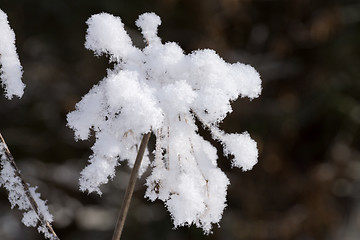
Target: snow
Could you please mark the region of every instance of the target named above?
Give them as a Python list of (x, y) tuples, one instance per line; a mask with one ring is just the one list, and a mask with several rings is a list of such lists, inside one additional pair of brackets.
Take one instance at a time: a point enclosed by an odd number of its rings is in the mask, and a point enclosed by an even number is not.
[(157, 29), (160, 24), (161, 24), (161, 20), (160, 17), (153, 13), (145, 13), (141, 15), (140, 15), (136, 22), (136, 24), (142, 31), (145, 41), (146, 41), (151, 44), (156, 43), (160, 43), (161, 39), (157, 36)]
[(194, 51), (186, 55), (179, 45), (173, 42), (162, 43), (157, 33), (161, 20), (155, 13), (143, 13), (135, 23), (140, 29), (147, 45), (142, 50), (133, 45), (120, 18), (104, 13), (92, 15), (87, 22), (88, 26), (85, 47), (94, 51), (95, 55), (107, 54), (114, 65), (114, 69), (108, 69), (108, 75), (90, 90), (76, 106), (76, 110), (67, 115), (68, 126), (73, 129), (77, 140), (87, 140), (93, 132), (96, 140), (92, 148), (93, 153), (86, 168), (82, 171), (80, 179), (80, 190), (101, 193), (100, 185), (106, 183), (115, 176), (115, 167), (126, 161), (132, 166), (143, 134), (151, 131), (156, 137), (156, 148), (154, 152), (154, 161), (150, 163), (148, 153), (146, 151), (140, 174), (151, 164), (152, 170), (146, 181), (147, 188), (145, 197), (152, 201), (158, 199), (162, 200), (172, 216), (175, 227), (194, 224), (203, 229), (205, 233), (211, 233), (212, 225), (218, 223), (226, 206), (226, 196), (229, 180), (217, 165), (217, 153), (215, 148), (199, 135), (195, 120), (199, 120), (202, 125), (211, 132), (212, 136), (224, 146), (224, 155), (233, 155), (232, 166), (250, 170), (257, 162), (258, 153), (256, 143), (247, 132), (240, 134), (227, 134), (217, 127), (232, 110), (231, 103), (240, 97), (257, 98), (261, 92), (261, 80), (257, 71), (251, 66), (240, 63), (231, 64), (224, 61), (215, 51), (208, 49)]
[(232, 166), (244, 169), (244, 171), (251, 170), (253, 166), (257, 163), (258, 154), (257, 149), (257, 144), (250, 136), (247, 132), (240, 134), (227, 134), (223, 137), (224, 143), (225, 154), (234, 156), (234, 159), (232, 161)]
[[(5, 153), (6, 146), (2, 143), (0, 143), (0, 158), (1, 156), (0, 164), (1, 168), (0, 175), (0, 187), (4, 187), (8, 192), (8, 198), (12, 209), (16, 207), (20, 210), (24, 211), (22, 221), (26, 227), (34, 227), (38, 226), (38, 231), (43, 233), (47, 239), (55, 239), (54, 237), (48, 230), (41, 222), (38, 216), (32, 207), (30, 202), (26, 194), (21, 178), (16, 174), (16, 170), (9, 161)], [(53, 220), (53, 216), (49, 213), (48, 208), (46, 205), (46, 202), (40, 199), (40, 194), (36, 192), (36, 187), (31, 187), (26, 183), (29, 187), (29, 191), (38, 206), (38, 210), (40, 214), (45, 218), (43, 219), (51, 223)]]
[(25, 86), (21, 80), (23, 72), (16, 50), (15, 43), (15, 35), (12, 29), (10, 28), (6, 13), (0, 10), (0, 50), (1, 78), (2, 86), (5, 87), (5, 95), (8, 99), (12, 99), (13, 96), (22, 97), (24, 90)]

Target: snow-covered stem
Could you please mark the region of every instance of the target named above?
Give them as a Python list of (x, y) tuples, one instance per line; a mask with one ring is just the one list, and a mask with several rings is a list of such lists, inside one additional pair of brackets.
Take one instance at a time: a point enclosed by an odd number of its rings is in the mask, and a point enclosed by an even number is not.
[(129, 180), (128, 186), (126, 190), (123, 202), (118, 219), (112, 240), (120, 240), (120, 239), (127, 214), (130, 204), (133, 193), (141, 164), (142, 159), (148, 143), (151, 133), (152, 132), (147, 132), (149, 133), (144, 134), (137, 154), (134, 166), (132, 170), (131, 176)]
[(39, 207), (36, 201), (33, 197), (29, 188), (28, 184), (24, 181), (16, 164), (14, 158), (11, 153), (1, 133), (0, 134), (0, 140), (4, 151), (4, 155), (11, 166), (14, 170), (15, 176), (19, 178), (21, 180), (21, 184), (25, 193), (26, 197), (30, 204), (32, 209), (34, 210), (36, 214), (42, 225), (46, 227), (47, 229), (52, 235), (51, 239), (58, 240), (60, 240), (55, 232), (52, 227), (49, 221), (46, 220)]
[(1, 79), (0, 83), (5, 89), (5, 97), (11, 100), (14, 95), (21, 98), (24, 92), (25, 85), (21, 80), (23, 72), (21, 64), (18, 55), (16, 51), (15, 40), (15, 34), (10, 26), (7, 18), (7, 14), (0, 9), (0, 71), (0, 75)]

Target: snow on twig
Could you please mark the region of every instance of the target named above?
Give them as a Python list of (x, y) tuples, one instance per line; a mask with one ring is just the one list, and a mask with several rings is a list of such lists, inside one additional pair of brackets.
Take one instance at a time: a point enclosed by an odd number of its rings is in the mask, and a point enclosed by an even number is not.
[(0, 132), (0, 155), (1, 159), (0, 162), (1, 166), (0, 179), (0, 186), (3, 186), (8, 192), (8, 198), (13, 209), (16, 205), (19, 209), (24, 211), (22, 222), (28, 227), (37, 227), (38, 231), (43, 233), (46, 238), (53, 240), (59, 240), (50, 223), (52, 222), (53, 216), (49, 212), (45, 201), (40, 199), (40, 194), (36, 192), (36, 187), (30, 187), (23, 179), (13, 157), (8, 148)]

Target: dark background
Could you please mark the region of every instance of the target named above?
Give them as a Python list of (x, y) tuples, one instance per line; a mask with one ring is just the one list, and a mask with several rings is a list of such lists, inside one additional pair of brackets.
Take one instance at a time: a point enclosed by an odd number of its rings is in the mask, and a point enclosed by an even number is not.
[[(228, 191), (228, 204), (219, 227), (215, 226), (213, 234), (204, 237), (201, 230), (194, 227), (173, 230), (170, 216), (161, 202), (152, 203), (144, 199), (144, 177), (139, 181), (132, 203), (122, 239), (145, 240), (158, 239), (181, 240), (185, 239), (258, 240), (268, 239), (321, 240), (357, 240), (360, 236), (360, 52), (360, 2), (347, 0), (329, 1), (291, 0), (186, 0), (128, 1), (72, 0), (67, 1), (45, 0), (0, 0), (0, 8), (7, 13), (10, 23), (16, 34), (16, 45), (24, 71), (23, 81), (27, 85), (23, 98), (10, 101), (0, 96), (0, 129), (26, 180), (33, 185), (37, 185), (55, 218), (54, 227), (62, 240), (110, 239), (130, 172), (127, 167), (118, 167), (116, 179), (103, 187), (103, 197), (78, 191), (78, 179), (81, 169), (86, 165), (92, 142), (74, 142), (72, 131), (66, 127), (66, 115), (92, 86), (103, 78), (109, 65), (106, 57), (97, 58), (83, 47), (86, 29), (85, 21), (94, 13), (107, 12), (121, 17), (136, 44), (143, 47), (142, 38), (134, 23), (138, 15), (147, 11), (154, 11), (163, 19), (158, 34), (165, 41), (176, 41), (187, 53), (199, 48), (213, 48), (228, 62), (241, 62), (250, 64), (258, 70), (263, 79), (263, 93), (256, 100), (240, 99), (233, 103), (233, 111), (221, 126), (228, 132), (248, 131), (258, 144), (259, 162), (252, 171), (246, 172), (230, 167), (228, 159), (220, 157), (218, 163), (232, 181)], [(17, 210), (11, 210), (5, 190), (0, 188), (0, 240), (24, 240), (43, 239), (34, 228), (27, 228), (20, 223), (21, 213)], [(219, 157), (222, 153), (219, 143), (212, 142), (218, 149)]]

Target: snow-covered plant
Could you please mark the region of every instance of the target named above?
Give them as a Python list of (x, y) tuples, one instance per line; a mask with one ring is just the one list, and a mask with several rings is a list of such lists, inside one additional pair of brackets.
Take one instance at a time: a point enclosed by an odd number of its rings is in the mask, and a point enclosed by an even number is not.
[[(16, 207), (19, 209), (24, 211), (22, 222), (28, 227), (37, 227), (38, 231), (43, 233), (46, 238), (53, 240), (58, 240), (57, 236), (53, 230), (50, 224), (53, 220), (52, 214), (50, 214), (46, 205), (46, 201), (40, 200), (40, 194), (36, 192), (36, 187), (32, 187), (22, 179), (20, 172), (16, 165), (15, 161), (8, 148), (0, 132), (0, 187), (4, 187), (8, 192), (8, 198), (12, 208)], [(16, 51), (15, 42), (15, 35), (8, 22), (6, 13), (0, 10), (0, 53), (1, 75), (2, 84), (5, 88), (5, 96), (10, 100), (14, 96), (22, 97), (25, 86), (21, 80), (22, 76), (22, 68)]]
[[(140, 29), (147, 45), (143, 50), (134, 46), (120, 18), (104, 13), (91, 16), (87, 22), (88, 26), (85, 47), (94, 51), (96, 55), (107, 54), (115, 66), (102, 81), (93, 87), (76, 106), (76, 110), (68, 114), (68, 126), (75, 131), (76, 139), (87, 140), (93, 130), (96, 140), (92, 148), (93, 153), (90, 158), (90, 164), (82, 171), (80, 179), (80, 190), (101, 193), (99, 186), (115, 176), (115, 167), (125, 160), (132, 166), (143, 134), (152, 132), (156, 137), (155, 161), (151, 162), (152, 172), (146, 181), (147, 188), (145, 196), (152, 201), (159, 199), (165, 203), (172, 217), (175, 227), (194, 224), (203, 229), (205, 233), (211, 232), (212, 224), (219, 222), (226, 204), (226, 194), (229, 180), (217, 165), (217, 156), (216, 149), (199, 135), (196, 119), (222, 144), (226, 155), (233, 155), (232, 166), (250, 170), (257, 162), (258, 153), (256, 143), (246, 132), (241, 134), (227, 134), (217, 127), (232, 110), (230, 103), (240, 97), (257, 98), (261, 91), (261, 82), (259, 74), (251, 66), (239, 63), (228, 64), (211, 49), (198, 50), (186, 55), (179, 45), (173, 42), (162, 43), (157, 34), (157, 29), (161, 22), (160, 18), (154, 13), (143, 13), (135, 23)], [(150, 162), (146, 153), (140, 173), (144, 171)]]
[(32, 187), (22, 179), (20, 172), (1, 134), (0, 135), (0, 187), (4, 187), (8, 192), (8, 198), (12, 208), (16, 207), (24, 212), (22, 221), (26, 227), (37, 227), (38, 231), (43, 233), (46, 238), (53, 240), (58, 240), (58, 239), (50, 224), (53, 220), (53, 216), (50, 214), (46, 205), (46, 201), (40, 199), (40, 194), (36, 192), (36, 187)]
[(13, 95), (20, 97), (23, 95), (25, 86), (21, 80), (22, 74), (22, 67), (19, 60), (15, 45), (15, 35), (12, 29), (10, 28), (6, 13), (0, 10), (0, 53), (1, 75), (1, 83), (5, 88), (5, 95), (8, 99), (12, 99)]

